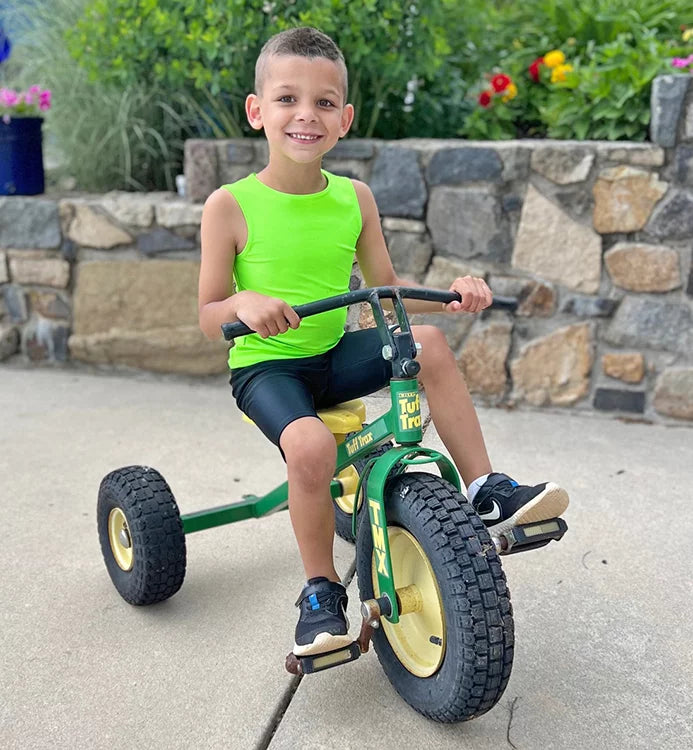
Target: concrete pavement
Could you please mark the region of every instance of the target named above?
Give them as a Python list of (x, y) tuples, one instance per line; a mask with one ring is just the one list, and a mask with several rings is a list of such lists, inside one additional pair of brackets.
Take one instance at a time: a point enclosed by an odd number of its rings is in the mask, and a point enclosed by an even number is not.
[[(354, 664), (298, 680), (283, 671), (284, 658), (291, 645), (302, 572), (287, 513), (188, 535), (187, 577), (178, 595), (147, 609), (128, 606), (113, 588), (102, 561), (95, 524), (96, 495), (101, 478), (111, 469), (132, 463), (154, 465), (167, 478), (183, 513), (229, 502), (247, 492), (264, 492), (285, 479), (282, 460), (255, 428), (241, 422), (224, 378), (199, 381), (142, 375), (0, 367), (0, 505), (4, 531), (0, 554), (0, 746), (10, 748), (168, 748), (361, 748), (366, 744), (395, 749), (405, 745), (446, 748), (683, 748), (693, 746), (693, 602), (693, 565), (688, 547), (693, 534), (690, 507), (693, 478), (693, 429), (628, 423), (601, 417), (480, 409), (481, 421), (495, 466), (528, 483), (553, 478), (570, 489), (569, 532), (561, 543), (503, 560), (514, 605), (517, 643), (513, 673), (502, 701), (484, 717), (461, 725), (435, 725), (410, 709), (389, 685), (372, 651)], [(338, 570), (347, 576), (353, 564), (353, 548), (337, 539)], [(350, 587), (353, 620), (358, 620), (356, 581)], [(371, 413), (388, 405), (378, 397), (368, 400)], [(439, 448), (439, 438), (431, 426), (425, 443)]]

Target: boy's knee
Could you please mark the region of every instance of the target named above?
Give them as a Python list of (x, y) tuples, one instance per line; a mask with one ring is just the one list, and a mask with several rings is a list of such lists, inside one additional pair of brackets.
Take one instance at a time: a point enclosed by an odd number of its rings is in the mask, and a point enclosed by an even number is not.
[(416, 341), (421, 344), (421, 352), (416, 356), (421, 365), (420, 379), (425, 385), (426, 381), (447, 371), (451, 368), (457, 368), (455, 357), (449, 346), (444, 333), (436, 326), (413, 326), (412, 330)]
[(425, 325), (411, 327), (416, 341), (421, 344), (422, 347), (420, 356), (422, 361), (444, 357), (449, 358), (452, 354), (446, 338), (442, 330), (435, 326)]
[(305, 483), (323, 482), (325, 477), (331, 477), (334, 471), (336, 460), (336, 445), (334, 437), (325, 425), (318, 418), (306, 417), (294, 421), (287, 426), (280, 437), (280, 445), (284, 454), (289, 472), (292, 476), (302, 479)]

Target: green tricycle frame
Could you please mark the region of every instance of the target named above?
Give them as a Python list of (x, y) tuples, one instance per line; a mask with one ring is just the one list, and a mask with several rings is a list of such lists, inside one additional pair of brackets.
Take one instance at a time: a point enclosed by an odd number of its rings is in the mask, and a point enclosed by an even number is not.
[[(336, 471), (329, 490), (335, 502), (347, 494), (340, 476), (351, 467), (358, 467), (358, 480), (350, 509), (350, 532), (340, 534), (357, 542), (357, 570), (363, 619), (360, 637), (348, 648), (299, 660), (290, 653), (285, 666), (290, 672), (305, 674), (352, 661), (367, 650), (371, 638), (388, 677), (408, 703), (425, 715), (442, 722), (466, 720), (487, 711), (500, 699), (511, 672), (513, 649), (513, 623), (508, 591), (498, 556), (539, 547), (561, 538), (568, 527), (560, 518), (517, 527), (493, 539), (462, 493), (458, 471), (447, 456), (420, 445), (423, 435), (416, 357), (419, 346), (414, 339), (403, 300), (409, 298), (445, 303), (461, 299), (457, 293), (420, 288), (378, 287), (354, 291), (294, 308), (301, 318), (349, 305), (369, 302), (382, 343), (382, 356), (392, 364), (389, 411), (367, 425), (358, 419), (359, 429), (338, 435)], [(155, 468), (132, 466), (110, 472), (101, 483), (97, 513), (101, 546), (108, 571), (119, 593), (131, 604), (151, 604), (172, 596), (182, 586), (186, 560), (184, 535), (217, 526), (266, 515), (289, 507), (287, 481), (263, 496), (247, 495), (239, 502), (181, 515), (168, 485)], [(221, 326), (227, 341), (254, 332), (239, 321)], [(390, 299), (398, 322), (388, 326), (381, 300)], [(513, 311), (517, 301), (495, 298), (493, 307)], [(426, 464), (435, 464), (440, 476), (417, 471)], [(364, 503), (368, 510), (369, 524), (360, 522)], [(393, 564), (393, 539), (396, 546), (397, 565)], [(460, 671), (458, 662), (469, 663)]]

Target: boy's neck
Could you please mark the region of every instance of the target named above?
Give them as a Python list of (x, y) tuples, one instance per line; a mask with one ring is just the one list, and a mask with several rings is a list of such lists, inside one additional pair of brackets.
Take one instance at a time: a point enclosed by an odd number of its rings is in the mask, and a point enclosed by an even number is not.
[(326, 188), (326, 180), (321, 170), (321, 161), (303, 165), (292, 162), (286, 162), (279, 164), (270, 158), (268, 165), (257, 174), (258, 179), (264, 184), (273, 189), (281, 192), (293, 194), (308, 194), (320, 192)]

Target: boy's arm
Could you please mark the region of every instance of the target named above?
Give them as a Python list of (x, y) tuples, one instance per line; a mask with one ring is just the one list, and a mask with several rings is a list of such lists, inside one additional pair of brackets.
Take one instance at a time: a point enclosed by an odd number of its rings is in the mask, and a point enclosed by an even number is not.
[(204, 207), (201, 224), (201, 261), (198, 291), (198, 311), (200, 328), (209, 339), (221, 338), (221, 324), (240, 320), (264, 337), (284, 332), (290, 327), (297, 328), (300, 320), (291, 307), (281, 300), (250, 291), (244, 291), (234, 294), (232, 286), (233, 270), (240, 232), (239, 228), (245, 227), (245, 219), (235, 198), (226, 190), (220, 188), (209, 196)]
[[(399, 277), (393, 267), (382, 231), (378, 209), (373, 195), (369, 187), (361, 181), (353, 180), (362, 215), (362, 230), (357, 242), (356, 253), (360, 268), (367, 286), (392, 286), (421, 287), (422, 285), (410, 280)], [(455, 279), (449, 288), (460, 293), (462, 297), (462, 303), (454, 302), (442, 306), (442, 310), (451, 311), (478, 312), (491, 304), (492, 294), (485, 281), (467, 276), (462, 278)], [(404, 303), (409, 313), (440, 312), (441, 304), (409, 299)]]
[(221, 338), (221, 323), (237, 320), (232, 292), (232, 278), (236, 247), (236, 240), (234, 228), (240, 209), (237, 203), (228, 191), (219, 188), (209, 196), (204, 206), (201, 223), (201, 260), (198, 289), (198, 311), (200, 328), (209, 339)]

